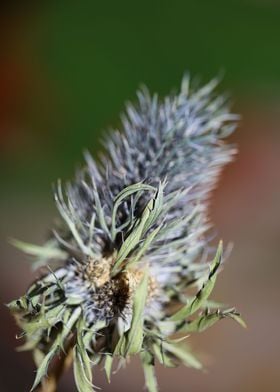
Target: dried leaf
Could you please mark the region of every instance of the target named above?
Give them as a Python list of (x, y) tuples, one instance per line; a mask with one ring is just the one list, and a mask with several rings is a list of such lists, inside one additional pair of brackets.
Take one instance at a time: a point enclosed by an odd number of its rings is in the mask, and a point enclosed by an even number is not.
[(31, 392), (38, 386), (43, 378), (44, 377), (46, 376), (49, 365), (51, 361), (56, 354), (58, 350), (58, 346), (56, 342), (55, 343), (52, 347), (48, 353), (41, 362), (41, 363), (36, 373), (36, 375), (35, 380), (31, 389)]
[(118, 253), (117, 258), (113, 267), (112, 271), (112, 275), (114, 275), (119, 272), (119, 267), (120, 267), (122, 263), (129, 254), (138, 244), (142, 237), (144, 233), (144, 226), (148, 219), (151, 212), (151, 209), (152, 199), (147, 205), (143, 212), (141, 216), (136, 222), (135, 226), (122, 245)]
[(142, 279), (135, 291), (133, 304), (132, 319), (130, 329), (120, 337), (114, 351), (114, 355), (120, 355), (123, 357), (134, 354), (138, 353), (141, 349), (143, 340), (143, 321), (144, 323), (143, 313), (146, 300), (148, 285), (148, 269), (146, 268)]
[(133, 302), (133, 308), (131, 326), (126, 335), (126, 341), (125, 350), (122, 355), (125, 356), (138, 353), (141, 349), (143, 340), (143, 327), (144, 319), (143, 314), (147, 295), (148, 287), (149, 270), (146, 268), (142, 279), (135, 291)]
[(222, 242), (220, 242), (216, 255), (212, 263), (211, 262), (210, 273), (208, 279), (203, 286), (196, 296), (191, 302), (187, 304), (173, 315), (169, 318), (174, 321), (181, 321), (190, 316), (202, 307), (208, 298), (212, 291), (214, 287), (216, 281), (217, 273), (219, 266), (221, 262), (222, 252)]
[(88, 365), (84, 363), (79, 347), (76, 345), (73, 350), (74, 354), (74, 360), (73, 364), (74, 370), (74, 376), (76, 385), (79, 392), (94, 392), (93, 386), (90, 380), (88, 380), (87, 375), (87, 367)]
[(202, 365), (194, 355), (189, 351), (187, 347), (180, 345), (164, 342), (163, 345), (164, 350), (168, 351), (181, 361), (184, 364), (189, 367), (191, 367), (197, 369), (201, 369)]
[(149, 392), (157, 392), (158, 390), (157, 382), (155, 374), (154, 364), (153, 361), (153, 356), (149, 353), (144, 351), (141, 355), (141, 359), (144, 372), (145, 380), (146, 387)]
[(113, 239), (115, 238), (117, 230), (116, 225), (116, 219), (117, 211), (120, 205), (124, 199), (131, 195), (135, 193), (140, 193), (144, 191), (155, 191), (155, 188), (149, 185), (148, 185), (141, 182), (129, 186), (123, 189), (117, 196), (114, 201), (114, 205), (112, 214), (111, 235)]
[(43, 245), (44, 246), (40, 246), (25, 242), (15, 239), (10, 239), (10, 243), (17, 248), (27, 254), (32, 255), (30, 256), (42, 257), (48, 259), (52, 259), (52, 258), (56, 259), (63, 260), (67, 257), (67, 253), (62, 250), (58, 248), (54, 247), (53, 242), (48, 242)]
[(150, 212), (147, 219), (144, 224), (143, 232), (146, 233), (148, 230), (156, 221), (163, 209), (163, 190), (165, 186), (165, 183), (160, 182), (158, 188), (156, 195), (153, 199), (149, 202), (147, 207), (150, 209)]
[(163, 366), (173, 368), (171, 367), (176, 367), (176, 365), (172, 360), (170, 356), (163, 348), (163, 345), (161, 341), (160, 344), (154, 343), (152, 347), (153, 347), (153, 350), (157, 359)]
[(162, 226), (159, 226), (159, 227), (152, 231), (143, 242), (141, 245), (141, 246), (134, 256), (131, 257), (131, 258), (126, 265), (126, 268), (138, 262), (148, 249), (151, 244), (160, 230), (161, 230)]
[(104, 367), (107, 379), (110, 384), (111, 381), (111, 376), (113, 361), (113, 356), (112, 356), (108, 354), (107, 354), (105, 358), (105, 362)]
[(92, 382), (92, 373), (90, 360), (86, 349), (84, 338), (85, 327), (85, 323), (83, 319), (80, 319), (77, 325), (77, 350), (78, 348), (83, 363), (84, 371), (85, 374), (87, 379), (91, 384)]
[(231, 312), (228, 316), (238, 323), (239, 324), (244, 328), (247, 328), (247, 325), (246, 324), (239, 314), (237, 313), (232, 312), (232, 314)]

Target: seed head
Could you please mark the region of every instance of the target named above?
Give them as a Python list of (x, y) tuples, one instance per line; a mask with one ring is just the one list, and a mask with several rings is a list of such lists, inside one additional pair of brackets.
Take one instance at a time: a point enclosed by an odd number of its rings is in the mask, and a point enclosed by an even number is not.
[(26, 342), (22, 349), (32, 350), (38, 370), (32, 390), (43, 383), (48, 370), (61, 352), (74, 354), (74, 372), (77, 389), (81, 392), (93, 391), (91, 366), (103, 362), (109, 380), (114, 358), (123, 363), (131, 355), (140, 354), (148, 390), (152, 392), (157, 390), (154, 368), (155, 359), (165, 366), (173, 366), (179, 363), (201, 369), (201, 364), (188, 348), (171, 339), (174, 333), (190, 334), (196, 331), (201, 332), (222, 318), (229, 317), (243, 323), (235, 309), (219, 309), (215, 302), (209, 300), (222, 259), (222, 243), (214, 256), (209, 243), (207, 209), (209, 195), (223, 166), (231, 160), (236, 149), (223, 141), (235, 128), (238, 116), (230, 113), (225, 97), (215, 95), (216, 79), (202, 88), (194, 88), (187, 77), (183, 79), (181, 92), (159, 101), (157, 95), (151, 96), (145, 88), (139, 92), (137, 106), (128, 105), (122, 120), (122, 132), (112, 131), (105, 141), (106, 152), (97, 163), (89, 153), (85, 154), (86, 166), (78, 172), (75, 180), (63, 189), (59, 181), (55, 191), (55, 201), (62, 220), (47, 243), (42, 247), (16, 242), (17, 246), (36, 256), (35, 264), (48, 270), (32, 284), (25, 295), (9, 305), (25, 335)]

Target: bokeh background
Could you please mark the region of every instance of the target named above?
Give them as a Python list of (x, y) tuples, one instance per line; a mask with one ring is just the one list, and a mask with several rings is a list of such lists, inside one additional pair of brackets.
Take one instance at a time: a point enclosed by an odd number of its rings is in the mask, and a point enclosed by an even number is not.
[[(51, 185), (59, 177), (65, 180), (73, 177), (74, 169), (83, 162), (82, 151), (87, 148), (96, 155), (101, 145), (99, 139), (110, 126), (119, 126), (119, 112), (123, 110), (125, 100), (135, 100), (135, 91), (142, 82), (162, 95), (178, 87), (185, 69), (205, 81), (221, 72), (225, 72), (221, 90), (231, 91), (235, 111), (243, 114), (240, 127), (230, 140), (238, 144), (240, 152), (235, 162), (227, 167), (212, 199), (211, 216), (221, 237), (236, 244), (231, 257), (218, 281), (214, 297), (239, 308), (249, 326), (246, 331), (229, 321), (224, 321), (203, 334), (191, 337), (193, 346), (205, 363), (207, 371), (202, 373), (180, 367), (176, 369), (157, 368), (161, 391), (223, 392), (280, 391), (279, 294), (280, 164), (280, 2), (269, 0), (171, 0), (117, 1), (51, 1), (45, 2), (0, 2), (0, 171), (1, 175), (0, 214), (1, 245), (0, 274), (1, 303), (5, 303), (22, 294), (32, 279), (29, 259), (8, 244), (8, 237), (15, 237), (29, 242), (42, 243), (56, 214), (52, 198)], [(17, 329), (5, 306), (1, 305), (0, 340), (0, 392), (28, 392), (35, 374), (30, 354), (15, 353)], [(132, 361), (131, 365), (114, 376), (112, 384), (108, 386), (101, 370), (95, 370), (94, 380), (105, 391), (141, 391), (144, 383), (138, 361)], [(70, 374), (62, 380), (59, 391), (70, 392), (75, 390)]]

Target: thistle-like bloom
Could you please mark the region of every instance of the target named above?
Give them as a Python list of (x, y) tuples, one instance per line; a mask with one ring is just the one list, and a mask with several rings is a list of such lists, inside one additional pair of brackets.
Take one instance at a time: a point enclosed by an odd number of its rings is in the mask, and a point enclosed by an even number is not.
[(138, 106), (128, 105), (122, 120), (122, 131), (113, 131), (105, 142), (106, 152), (97, 164), (86, 152), (86, 167), (78, 173), (75, 181), (63, 190), (59, 182), (55, 192), (56, 205), (62, 218), (61, 225), (53, 231), (53, 235), (42, 248), (17, 242), (18, 246), (36, 257), (38, 266), (48, 266), (48, 272), (33, 283), (24, 296), (9, 305), (25, 335), (26, 341), (22, 349), (32, 350), (38, 368), (33, 389), (42, 384), (42, 390), (55, 391), (58, 363), (72, 358), (76, 384), (79, 392), (93, 391), (91, 366), (103, 363), (109, 381), (114, 358), (122, 364), (131, 355), (139, 354), (143, 365), (147, 389), (151, 392), (158, 390), (153, 368), (156, 360), (165, 366), (173, 366), (180, 363), (196, 368), (201, 368), (201, 364), (187, 346), (171, 338), (174, 333), (189, 334), (202, 331), (223, 317), (229, 317), (243, 323), (235, 309), (219, 310), (214, 302), (209, 300), (222, 259), (221, 243), (214, 258), (209, 245), (207, 203), (209, 195), (223, 166), (231, 160), (236, 149), (224, 143), (224, 139), (235, 129), (238, 116), (230, 113), (225, 98), (215, 94), (216, 80), (201, 88), (193, 88), (188, 78), (184, 78), (180, 94), (159, 101), (157, 95), (152, 96), (144, 89), (138, 93)]

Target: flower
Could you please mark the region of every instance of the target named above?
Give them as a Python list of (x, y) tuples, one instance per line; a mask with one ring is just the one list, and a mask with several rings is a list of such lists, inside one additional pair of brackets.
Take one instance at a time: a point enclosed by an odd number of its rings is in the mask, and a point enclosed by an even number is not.
[[(223, 141), (235, 129), (238, 116), (230, 113), (225, 98), (215, 94), (217, 79), (201, 88), (193, 88), (189, 78), (184, 77), (180, 94), (167, 97), (160, 102), (156, 94), (152, 96), (144, 89), (138, 93), (138, 106), (128, 105), (122, 120), (123, 130), (111, 132), (105, 143), (107, 153), (102, 155), (98, 165), (87, 152), (85, 168), (78, 172), (75, 181), (64, 189), (59, 181), (55, 193), (55, 201), (63, 222), (53, 232), (51, 239), (42, 247), (16, 242), (26, 252), (35, 255), (39, 266), (48, 266), (49, 270), (31, 286), (23, 297), (9, 304), (26, 338), (26, 342), (22, 349), (32, 350), (38, 369), (32, 390), (40, 384), (44, 385), (57, 377), (50, 371), (49, 381), (44, 377), (62, 352), (65, 362), (72, 352), (75, 380), (79, 392), (93, 391), (91, 366), (103, 362), (109, 381), (114, 358), (124, 363), (130, 355), (139, 354), (143, 365), (147, 389), (151, 392), (158, 390), (153, 366), (156, 359), (166, 367), (181, 363), (196, 368), (201, 368), (201, 364), (188, 347), (171, 338), (174, 333), (190, 333), (204, 330), (222, 318), (229, 317), (243, 323), (235, 309), (218, 309), (218, 305), (209, 300), (222, 259), (222, 243), (210, 264), (211, 251), (207, 233), (210, 227), (207, 215), (208, 199), (223, 166), (231, 160), (236, 149)], [(196, 287), (197, 295), (191, 295), (189, 289)]]

